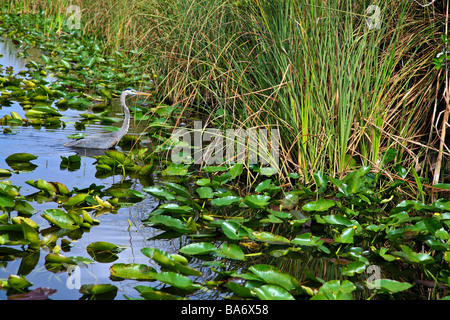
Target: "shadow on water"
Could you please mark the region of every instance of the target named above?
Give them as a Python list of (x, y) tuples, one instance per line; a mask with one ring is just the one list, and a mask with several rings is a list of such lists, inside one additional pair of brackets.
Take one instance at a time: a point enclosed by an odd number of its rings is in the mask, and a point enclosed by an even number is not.
[[(32, 199), (38, 190), (27, 184), (26, 181), (40, 179), (61, 182), (71, 190), (75, 187), (80, 189), (88, 187), (93, 183), (109, 188), (126, 180), (129, 187), (141, 192), (143, 187), (141, 181), (116, 175), (102, 179), (96, 178), (95, 159), (91, 157), (98, 154), (98, 150), (94, 152), (69, 149), (62, 145), (68, 140), (67, 135), (75, 133), (72, 125), (63, 128), (52, 128), (25, 126), (8, 126), (11, 130), (11, 134), (0, 134), (0, 168), (8, 168), (5, 158), (14, 153), (28, 152), (39, 157), (31, 162), (36, 165), (35, 170), (15, 172), (7, 179), (14, 185), (20, 187), (20, 194)], [(115, 213), (110, 213), (99, 216), (100, 224), (83, 233), (81, 238), (73, 240), (71, 247), (62, 253), (66, 256), (91, 258), (85, 248), (94, 241), (104, 241), (128, 247), (118, 254), (118, 258), (114, 263), (142, 263), (149, 264), (149, 258), (143, 255), (139, 249), (146, 247), (152, 247), (161, 249), (169, 253), (174, 253), (181, 247), (180, 239), (165, 239), (151, 240), (161, 231), (142, 225), (142, 219), (159, 205), (157, 200), (148, 195), (143, 200), (133, 206), (121, 208)], [(41, 248), (38, 264), (25, 278), (33, 284), (32, 288), (45, 287), (58, 290), (50, 298), (55, 299), (78, 299), (83, 295), (70, 285), (68, 272), (54, 273), (47, 271), (44, 265), (47, 253)], [(119, 288), (115, 299), (125, 299), (124, 295), (131, 297), (139, 297), (138, 292), (133, 288), (138, 284), (133, 280), (119, 281), (111, 281), (109, 269), (113, 263), (104, 263), (95, 262), (80, 270), (80, 284), (100, 284), (111, 283)], [(26, 69), (26, 59), (17, 58), (17, 49), (10, 41), (0, 42), (0, 51), (3, 55), (0, 59), (3, 68), (12, 67), (15, 73)], [(31, 217), (40, 227), (40, 232), (51, 226), (41, 215), (44, 210), (57, 208), (56, 202), (35, 201), (30, 203), (38, 212)], [(21, 265), (21, 258), (10, 261), (0, 261), (0, 278), (7, 278), (12, 274), (17, 274)], [(62, 157), (67, 157), (78, 153), (82, 157), (80, 169), (72, 170), (60, 167)], [(14, 102), (9, 105), (0, 107), (0, 118), (14, 111), (24, 116), (24, 112), (19, 103)], [(70, 109), (62, 112), (62, 118), (66, 123), (78, 120), (78, 113)], [(101, 132), (102, 127), (97, 125), (86, 126), (85, 134), (91, 134)], [(0, 300), (7, 299), (5, 291), (0, 290)], [(0, 133), (4, 130), (5, 126), (0, 126)], [(157, 265), (152, 266), (158, 270)]]

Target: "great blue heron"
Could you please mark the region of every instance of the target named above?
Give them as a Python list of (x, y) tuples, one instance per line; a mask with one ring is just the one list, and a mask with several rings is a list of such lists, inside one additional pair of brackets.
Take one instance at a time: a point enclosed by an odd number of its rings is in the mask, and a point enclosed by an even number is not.
[(125, 115), (122, 127), (117, 131), (109, 133), (105, 133), (89, 136), (76, 140), (70, 141), (64, 144), (64, 146), (69, 147), (81, 148), (94, 149), (110, 149), (117, 145), (118, 143), (127, 132), (129, 127), (130, 117), (130, 112), (126, 104), (126, 97), (130, 95), (132, 96), (139, 95), (151, 95), (143, 92), (141, 92), (128, 88), (121, 93), (120, 100), (121, 105), (124, 111)]

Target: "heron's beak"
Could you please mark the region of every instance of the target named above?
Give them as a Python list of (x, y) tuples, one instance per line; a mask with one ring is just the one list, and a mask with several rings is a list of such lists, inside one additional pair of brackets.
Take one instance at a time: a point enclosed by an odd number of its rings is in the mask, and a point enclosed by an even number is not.
[(137, 95), (143, 95), (150, 96), (151, 94), (150, 93), (140, 92), (136, 92)]

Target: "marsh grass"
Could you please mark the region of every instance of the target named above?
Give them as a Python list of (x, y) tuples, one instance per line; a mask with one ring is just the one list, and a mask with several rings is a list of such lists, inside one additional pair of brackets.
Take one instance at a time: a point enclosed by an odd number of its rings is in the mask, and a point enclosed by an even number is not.
[(126, 52), (129, 60), (138, 64), (142, 69), (159, 75), (158, 92), (160, 99), (186, 106), (183, 118), (192, 110), (203, 112), (212, 123), (220, 128), (279, 128), (282, 140), (280, 157), (282, 161), (281, 177), (292, 171), (300, 173), (303, 182), (310, 183), (314, 172), (325, 171), (337, 177), (359, 165), (369, 165), (383, 170), (383, 158), (390, 147), (398, 151), (395, 163), (420, 170), (419, 164), (423, 157), (437, 151), (436, 138), (437, 119), (439, 102), (443, 90), (442, 73), (433, 69), (431, 62), (438, 50), (444, 15), (433, 6), (423, 8), (407, 0), (375, 2), (380, 9), (380, 26), (376, 28), (369, 27), (367, 21), (375, 14), (366, 10), (372, 3), (368, 1), (303, 1), (297, 0), (267, 1), (251, 0), (233, 1), (143, 0), (47, 1), (41, 0), (30, 2), (12, 1), (11, 8), (22, 5), (35, 13), (42, 9), (48, 18), (61, 16), (69, 4), (80, 5), (82, 14), (82, 32), (97, 35), (111, 52), (118, 50)]

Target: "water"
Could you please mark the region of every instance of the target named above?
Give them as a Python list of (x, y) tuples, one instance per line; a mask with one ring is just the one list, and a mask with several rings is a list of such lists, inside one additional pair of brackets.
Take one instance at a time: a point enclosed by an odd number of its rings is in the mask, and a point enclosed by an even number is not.
[[(68, 135), (75, 133), (74, 126), (69, 124), (77, 120), (78, 112), (71, 110), (62, 112), (62, 120), (67, 123), (67, 127), (54, 129), (26, 127), (20, 126), (11, 127), (13, 134), (0, 134), (0, 168), (9, 168), (4, 159), (13, 153), (26, 152), (39, 157), (31, 162), (38, 166), (31, 172), (13, 173), (11, 177), (7, 178), (12, 184), (21, 187), (20, 194), (28, 197), (39, 191), (25, 183), (28, 180), (45, 179), (43, 180), (61, 182), (71, 190), (75, 187), (80, 188), (89, 187), (92, 183), (105, 186), (105, 189), (121, 182), (122, 177), (117, 175), (102, 179), (95, 178), (96, 170), (94, 165), (95, 159), (88, 157), (82, 157), (80, 169), (73, 171), (65, 169), (60, 169), (61, 156), (67, 157), (76, 153), (62, 145), (67, 139)], [(157, 269), (150, 259), (142, 254), (140, 249), (144, 247), (152, 247), (161, 249), (169, 253), (175, 253), (181, 246), (179, 239), (173, 240), (148, 240), (157, 235), (160, 231), (143, 225), (142, 221), (158, 204), (157, 200), (148, 195), (145, 199), (134, 206), (120, 209), (115, 214), (111, 213), (99, 216), (100, 224), (92, 227), (90, 231), (83, 234), (82, 238), (72, 242), (73, 245), (68, 252), (61, 252), (66, 256), (80, 256), (92, 259), (86, 251), (86, 246), (95, 241), (105, 241), (128, 247), (118, 255), (118, 259), (114, 263), (138, 263), (149, 264)], [(54, 273), (47, 271), (44, 265), (46, 253), (41, 248), (39, 262), (33, 271), (26, 276), (27, 280), (33, 283), (31, 290), (41, 287), (46, 287), (58, 290), (50, 297), (54, 299), (79, 299), (82, 295), (74, 285), (73, 279), (69, 277), (68, 272)], [(80, 270), (80, 284), (100, 284), (111, 283), (118, 287), (117, 299), (124, 299), (126, 295), (130, 297), (138, 297), (138, 292), (133, 288), (138, 284), (152, 285), (145, 283), (128, 280), (122, 281), (111, 281), (109, 269), (113, 263), (104, 263), (95, 262)], [(0, 62), (4, 69), (12, 66), (15, 73), (25, 69), (26, 59), (18, 58), (15, 46), (8, 41), (0, 43), (0, 51), (3, 55)], [(57, 208), (56, 202), (47, 202), (39, 203), (35, 201), (30, 203), (38, 212), (31, 217), (40, 227), (40, 232), (51, 225), (40, 216), (45, 209)], [(7, 278), (12, 274), (17, 274), (22, 260), (19, 258), (13, 261), (0, 262), (0, 278)], [(24, 117), (25, 113), (19, 104), (14, 102), (9, 106), (0, 106), (0, 118), (14, 111)], [(101, 131), (101, 126), (95, 125), (86, 126), (85, 133), (89, 135)], [(132, 189), (140, 191), (143, 187), (140, 181), (131, 180)], [(0, 300), (7, 299), (5, 290), (0, 290)], [(0, 126), (0, 133), (6, 127)], [(60, 245), (60, 239), (56, 244)]]

